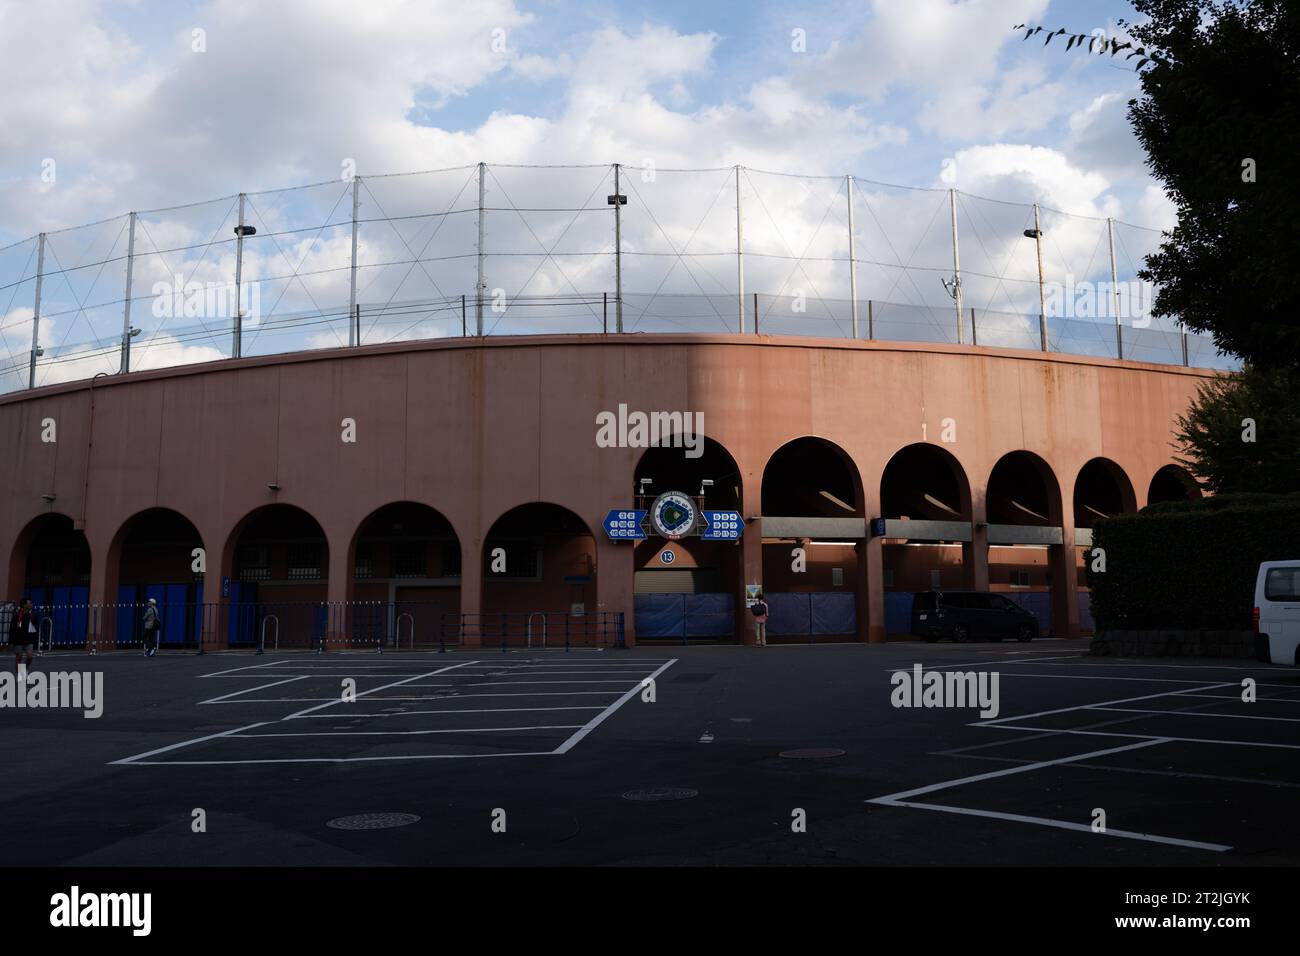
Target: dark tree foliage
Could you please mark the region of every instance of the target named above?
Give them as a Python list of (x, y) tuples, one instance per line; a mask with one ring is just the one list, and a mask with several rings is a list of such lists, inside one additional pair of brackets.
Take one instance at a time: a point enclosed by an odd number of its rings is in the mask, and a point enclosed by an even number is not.
[[(1138, 275), (1159, 287), (1152, 312), (1181, 320), (1191, 330), (1211, 334), (1220, 349), (1238, 355), (1257, 368), (1300, 368), (1300, 321), (1297, 317), (1297, 260), (1300, 256), (1300, 190), (1295, 187), (1300, 151), (1300, 4), (1295, 0), (1136, 0), (1133, 7), (1147, 19), (1139, 24), (1121, 23), (1133, 39), (1132, 44), (1109, 40), (1107, 59), (1124, 50), (1126, 61), (1136, 55), (1142, 94), (1129, 104), (1129, 119), (1148, 157), (1148, 165), (1177, 206), (1178, 223)], [(1083, 50), (1089, 37), (1061, 30), (1047, 36), (1069, 36), (1068, 46)], [(1042, 29), (1021, 27), (1029, 37)]]
[(1261, 369), (1248, 367), (1239, 374), (1219, 376), (1201, 385), (1186, 414), (1179, 416), (1175, 435), (1182, 454), (1179, 461), (1217, 495), (1251, 492), (1282, 494), (1300, 491), (1300, 371), (1283, 368)]

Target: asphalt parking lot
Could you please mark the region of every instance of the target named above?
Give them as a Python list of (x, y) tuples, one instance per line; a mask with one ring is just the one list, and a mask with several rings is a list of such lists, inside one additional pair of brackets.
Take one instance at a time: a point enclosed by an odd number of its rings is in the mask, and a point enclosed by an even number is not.
[[(750, 648), (657, 646), (621, 651), (461, 651), (444, 654), (179, 654), (146, 660), (133, 653), (46, 655), (36, 669), (104, 672), (104, 714), (89, 720), (76, 710), (0, 709), (0, 751), (7, 769), (0, 808), (14, 822), (1, 852), (4, 865), (635, 865), (639, 864), (1180, 865), (1295, 864), (1300, 858), (1294, 803), (1300, 784), (1300, 671), (1245, 662), (1088, 658), (1084, 641), (1040, 641), (1031, 645), (907, 643)], [(896, 671), (910, 676), (930, 671), (997, 674), (997, 715), (981, 718), (978, 707), (897, 707)], [(384, 828), (336, 828), (339, 817), (407, 813), (406, 825)], [(1245, 678), (1256, 681), (1256, 702), (1241, 700)]]

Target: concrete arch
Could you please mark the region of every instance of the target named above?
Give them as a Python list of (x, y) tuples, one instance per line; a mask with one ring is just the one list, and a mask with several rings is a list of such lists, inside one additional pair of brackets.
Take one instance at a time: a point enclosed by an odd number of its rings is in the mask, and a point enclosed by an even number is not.
[(986, 508), (989, 522), (999, 524), (1022, 524), (1061, 527), (1063, 513), (1061, 485), (1053, 469), (1044, 458), (1031, 451), (1020, 449), (1004, 453), (994, 465), (985, 484)]
[(465, 621), (465, 627), (476, 630), (483, 644), (531, 642), (542, 637), (541, 629), (569, 632), (583, 630), (597, 619), (597, 607), (597, 541), (587, 521), (568, 507), (544, 500), (518, 504), (499, 515), (490, 525), (484, 537), (479, 559), (482, 578), (482, 598), (479, 619)]
[(1194, 500), (1203, 497), (1203, 492), (1197, 480), (1183, 467), (1170, 463), (1159, 468), (1153, 476), (1148, 487), (1147, 504), (1153, 504), (1172, 501)]
[[(10, 550), (7, 586), (7, 598), (16, 599), (26, 587), (28, 575), (28, 565), (34, 549), (43, 537), (53, 536), (60, 540), (51, 542), (55, 549), (73, 555), (73, 548), (82, 553), (85, 564), (85, 574), (89, 574), (93, 557), (90, 545), (84, 533), (75, 527), (75, 521), (71, 516), (57, 511), (50, 511), (32, 518), (23, 527), (15, 538)], [(65, 568), (63, 574), (71, 585), (71, 578), (78, 576), (76, 568)]]
[[(904, 446), (893, 453), (882, 470), (880, 481), (881, 516), (888, 518), (922, 518), (930, 520), (970, 521), (972, 512), (972, 490), (965, 467), (953, 453), (939, 445), (927, 442), (919, 442)], [(924, 482), (925, 488), (918, 490), (911, 486)]]
[(1074, 482), (1073, 495), (1073, 519), (1075, 528), (1091, 528), (1096, 520), (1116, 514), (1132, 513), (1136, 511), (1136, 495), (1129, 477), (1121, 466), (1109, 458), (1095, 457), (1086, 462), (1078, 471)]
[(400, 647), (437, 645), (461, 611), (462, 541), (449, 517), (425, 502), (402, 499), (380, 504), (359, 520), (347, 544), (345, 569), (354, 638), (363, 641), (380, 641)]
[[(856, 463), (842, 446), (826, 438), (810, 435), (790, 439), (769, 454), (763, 469), (760, 488), (761, 510), (762, 514), (836, 517), (863, 516), (865, 512), (865, 500), (863, 483)], [(814, 481), (810, 482), (782, 474), (782, 469), (807, 469)], [(796, 499), (789, 505), (778, 504), (776, 498), (784, 493), (787, 500)], [(839, 468), (840, 475), (828, 474)]]

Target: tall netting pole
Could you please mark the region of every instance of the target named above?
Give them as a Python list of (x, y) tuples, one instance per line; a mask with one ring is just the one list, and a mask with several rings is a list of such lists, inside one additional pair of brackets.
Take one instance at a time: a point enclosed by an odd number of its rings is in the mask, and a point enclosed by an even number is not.
[(478, 244), (476, 298), (476, 335), (481, 337), (483, 333), (483, 300), (486, 288), (484, 275), (485, 259), (485, 227), (484, 216), (485, 194), (485, 163), (478, 163)]
[(620, 188), (620, 164), (616, 163), (613, 165), (614, 177), (614, 193), (613, 200), (615, 216), (615, 268), (616, 290), (616, 332), (620, 333), (624, 332), (623, 319), (622, 276), (621, 265), (621, 207), (623, 200)]
[(1045, 302), (1044, 276), (1041, 244), (1042, 236), (1039, 213), (1039, 207), (1036, 202), (1033, 207), (1034, 215), (1034, 230), (1037, 256), (1038, 278), (1040, 305), (1040, 337), (1041, 351), (1048, 352), (1048, 335)]
[(46, 239), (46, 234), (42, 232), (38, 238), (38, 253), (34, 300), (32, 339), (29, 363), (29, 389), (34, 389), (36, 381), (36, 367), (37, 359), (40, 353), (39, 342), (39, 326), (44, 267), (44, 259)]
[(859, 335), (858, 317), (857, 286), (853, 213), (853, 176), (849, 174), (846, 178), (848, 240), (848, 256), (849, 262), (852, 335), (856, 341)]
[(1124, 356), (1123, 349), (1120, 291), (1118, 280), (1117, 265), (1115, 247), (1114, 222), (1113, 218), (1107, 218), (1112, 289), (1112, 294), (1115, 312), (1115, 327), (1117, 350), (1117, 358), (1122, 360)]
[(123, 326), (121, 354), (120, 374), (127, 374), (130, 370), (130, 348), (132, 335), (131, 316), (134, 253), (137, 216), (136, 212), (131, 212), (129, 216), (128, 241), (125, 282), (125, 299), (123, 313)]
[(349, 346), (359, 345), (359, 324), (356, 320), (357, 302), (357, 275), (359, 198), (360, 177), (354, 173), (352, 181), (351, 255), (350, 264), (349, 333)]
[(232, 358), (239, 358), (242, 350), (242, 299), (241, 295), (242, 275), (242, 253), (245, 230), (245, 195), (242, 191), (239, 195), (238, 210), (238, 226), (236, 230), (236, 262), (234, 324), (232, 344)]
[(956, 320), (956, 340), (958, 344), (964, 344), (964, 330), (961, 285), (961, 275), (959, 249), (956, 190), (950, 187), (951, 232), (952, 240), (954, 275), (952, 292), (955, 304)]
[(738, 311), (739, 333), (744, 335), (745, 329), (744, 276), (743, 257), (743, 231), (742, 210), (740, 188), (740, 179), (741, 165), (736, 165), (735, 170), (737, 256), (738, 282)]

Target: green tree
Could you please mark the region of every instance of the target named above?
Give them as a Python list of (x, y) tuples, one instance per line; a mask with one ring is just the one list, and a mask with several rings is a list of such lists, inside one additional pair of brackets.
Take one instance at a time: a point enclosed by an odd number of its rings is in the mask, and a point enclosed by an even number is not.
[(1216, 495), (1250, 492), (1285, 494), (1300, 491), (1300, 371), (1283, 368), (1262, 369), (1248, 367), (1236, 375), (1221, 375), (1201, 384), (1187, 412), (1177, 418), (1175, 437), (1181, 456), (1178, 461), (1205, 483)]
[[(1141, 76), (1141, 96), (1129, 102), (1129, 117), (1153, 173), (1177, 207), (1178, 223), (1138, 275), (1158, 286), (1152, 312), (1181, 320), (1190, 330), (1212, 334), (1218, 348), (1238, 355), (1257, 368), (1300, 367), (1300, 323), (1295, 316), (1294, 268), (1300, 249), (1300, 192), (1294, 182), (1300, 148), (1300, 3), (1291, 0), (1134, 0), (1134, 9), (1147, 19), (1140, 23), (1121, 22), (1133, 41), (1101, 40), (1063, 30), (1048, 32), (1046, 42), (1063, 35), (1067, 46), (1133, 60)], [(1028, 40), (1043, 29), (1023, 26)]]

